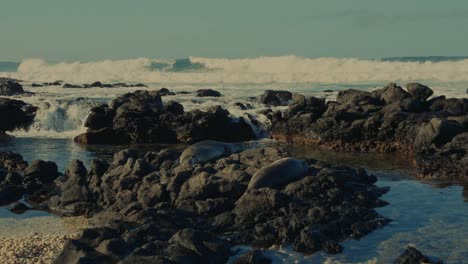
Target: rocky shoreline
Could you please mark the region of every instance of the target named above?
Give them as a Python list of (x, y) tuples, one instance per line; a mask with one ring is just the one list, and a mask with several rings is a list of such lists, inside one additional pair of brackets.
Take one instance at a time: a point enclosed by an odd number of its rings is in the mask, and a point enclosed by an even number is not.
[(420, 177), (444, 180), (455, 180), (466, 182), (468, 173), (468, 99), (448, 99), (443, 96), (428, 99), (434, 92), (428, 87), (417, 83), (407, 84), (408, 92), (395, 84), (391, 83), (385, 87), (371, 92), (360, 91), (352, 89), (338, 92), (336, 101), (325, 102), (323, 99), (296, 94), (292, 95), (293, 102), (284, 113), (278, 112), (270, 113), (269, 117), (272, 123), (271, 128), (271, 137), (277, 140), (297, 144), (305, 144), (342, 151), (367, 152), (397, 152), (407, 156), (415, 161)]
[[(85, 123), (88, 131), (73, 140), (81, 144), (95, 144), (196, 143), (182, 151), (169, 147), (158, 152), (141, 153), (130, 149), (115, 153), (112, 162), (95, 158), (88, 169), (80, 160), (74, 160), (62, 174), (53, 161), (34, 160), (29, 164), (16, 152), (0, 152), (0, 206), (10, 205), (23, 199), (34, 209), (47, 211), (63, 216), (83, 216), (89, 218), (90, 227), (71, 237), (47, 237), (54, 243), (45, 247), (54, 248), (41, 261), (60, 263), (170, 263), (225, 263), (232, 254), (231, 247), (238, 245), (248, 245), (259, 249), (274, 246), (292, 246), (294, 250), (306, 254), (322, 251), (334, 255), (343, 251), (342, 241), (351, 238), (358, 239), (391, 222), (374, 209), (388, 204), (379, 198), (389, 190), (375, 185), (377, 178), (364, 170), (332, 165), (316, 160), (293, 157), (283, 148), (241, 143), (258, 138), (252, 126), (256, 120), (233, 116), (220, 106), (213, 106), (207, 111), (193, 110), (186, 112), (183, 105), (174, 101), (162, 102), (161, 97), (172, 93), (164, 88), (158, 91), (137, 91), (119, 96), (110, 103), (93, 108)], [(268, 90), (257, 100), (266, 105), (288, 107), (286, 111), (262, 110), (271, 123), (268, 129), (273, 139), (295, 144), (305, 144), (333, 150), (367, 152), (396, 152), (414, 160), (420, 177), (466, 182), (468, 173), (468, 99), (429, 98), (433, 93), (429, 87), (417, 83), (407, 84), (407, 91), (393, 83), (381, 89), (367, 92), (352, 89), (338, 92), (336, 102), (283, 91)], [(20, 128), (26, 129), (32, 124), (37, 108), (18, 100), (0, 98), (0, 134)], [(236, 263), (269, 261), (259, 252), (253, 251), (241, 256)], [(197, 96), (222, 96), (219, 92), (207, 89), (198, 91)], [(9, 80), (2, 83), (2, 87), (17, 87)], [(29, 209), (19, 204), (12, 206), (20, 211)], [(24, 242), (9, 240), (9, 244), (16, 246)], [(408, 255), (418, 255), (414, 250), (409, 249)], [(33, 237), (27, 239), (40, 241), (44, 238)], [(58, 248), (67, 240), (57, 257)]]

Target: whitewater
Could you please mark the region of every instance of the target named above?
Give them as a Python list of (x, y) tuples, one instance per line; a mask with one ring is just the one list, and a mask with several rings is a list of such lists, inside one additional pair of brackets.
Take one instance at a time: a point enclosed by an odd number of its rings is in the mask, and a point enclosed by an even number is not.
[[(450, 97), (467, 97), (468, 79), (468, 59), (463, 57), (452, 58), (426, 57), (380, 59), (376, 60), (352, 58), (305, 58), (292, 55), (290, 56), (247, 58), (237, 59), (191, 57), (183, 59), (157, 59), (143, 58), (123, 60), (106, 60), (90, 62), (49, 62), (42, 59), (26, 59), (14, 66), (13, 70), (7, 70), (0, 65), (0, 77), (7, 77), (19, 79), (26, 90), (35, 95), (19, 97), (24, 101), (39, 107), (35, 122), (30, 131), (14, 131), (14, 135), (20, 137), (72, 138), (85, 131), (84, 123), (91, 107), (108, 102), (118, 96), (142, 88), (102, 88), (70, 89), (59, 86), (33, 87), (32, 84), (60, 80), (66, 83), (80, 84), (98, 81), (109, 83), (121, 82), (146, 84), (150, 90), (166, 87), (175, 92), (188, 92), (203, 88), (210, 88), (222, 92), (223, 98), (199, 98), (192, 94), (180, 94), (163, 98), (163, 100), (174, 100), (183, 104), (186, 110), (197, 109), (203, 110), (213, 105), (222, 105), (234, 116), (248, 118), (252, 116), (264, 124), (267, 120), (257, 112), (265, 107), (251, 98), (261, 95), (265, 89), (281, 89), (333, 100), (337, 93), (324, 93), (325, 90), (337, 91), (350, 88), (365, 90), (371, 90), (385, 86), (388, 82), (395, 82), (402, 86), (409, 82), (421, 82), (431, 87), (435, 92), (434, 96), (443, 95)], [(251, 109), (243, 110), (236, 105), (237, 102), (252, 105)]]

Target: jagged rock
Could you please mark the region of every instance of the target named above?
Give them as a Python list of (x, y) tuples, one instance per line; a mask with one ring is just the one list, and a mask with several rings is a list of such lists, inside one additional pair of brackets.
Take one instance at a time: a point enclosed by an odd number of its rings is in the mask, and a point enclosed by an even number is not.
[(349, 89), (347, 90), (339, 91), (337, 95), (337, 97), (336, 101), (341, 104), (352, 105), (366, 105), (364, 104), (380, 105), (382, 104), (381, 100), (375, 95), (369, 92), (353, 89)]
[(243, 118), (234, 119), (229, 116), (229, 112), (218, 106), (213, 106), (205, 112), (198, 110), (194, 110), (187, 112), (183, 112), (183, 106), (175, 102), (169, 102), (163, 106), (160, 94), (156, 91), (138, 91), (120, 96), (112, 101), (109, 106), (102, 106), (92, 109), (92, 113), (85, 122), (89, 132), (75, 137), (75, 142), (87, 144), (111, 144), (134, 143), (191, 143), (210, 139), (230, 142), (247, 140), (255, 138), (252, 129)]
[(272, 263), (272, 260), (265, 256), (261, 251), (257, 250), (252, 250), (236, 258), (233, 262), (233, 264), (268, 264)]
[(23, 94), (25, 93), (23, 89), (22, 85), (17, 82), (10, 79), (2, 79), (4, 78), (0, 79), (0, 95), (5, 96), (10, 96)]
[(425, 256), (419, 251), (414, 247), (410, 246), (408, 246), (406, 250), (396, 259), (394, 263), (397, 264), (441, 264), (444, 262), (437, 260), (432, 260), (428, 258), (430, 257)]
[[(322, 107), (312, 108), (302, 95), (293, 95), (294, 102), (284, 113), (278, 112), (266, 114), (271, 122), (271, 134), (274, 139), (295, 143), (317, 145), (321, 147), (347, 151), (358, 151), (397, 152), (414, 157), (417, 162), (419, 176), (426, 177), (437, 177), (445, 175), (449, 178), (465, 179), (463, 166), (466, 155), (462, 138), (452, 141), (459, 134), (468, 132), (468, 121), (461, 121), (468, 112), (468, 98), (446, 98), (442, 96), (426, 100), (432, 93), (432, 89), (417, 83), (408, 84), (409, 94), (396, 84), (392, 83), (381, 89), (371, 92), (352, 89), (338, 92), (337, 102), (329, 101)], [(452, 155), (444, 154), (443, 150), (456, 153)], [(430, 156), (436, 154), (440, 162)], [(442, 164), (450, 164), (451, 168)]]
[[(60, 192), (49, 200), (49, 207), (55, 211), (93, 216), (90, 221), (95, 225), (108, 227), (87, 229), (78, 239), (69, 241), (58, 260), (73, 262), (82, 257), (126, 263), (132, 260), (147, 260), (198, 263), (224, 263), (231, 254), (230, 249), (231, 245), (248, 245), (266, 247), (273, 245), (293, 245), (297, 251), (308, 253), (323, 250), (329, 253), (339, 253), (342, 249), (339, 242), (352, 237), (358, 238), (387, 223), (373, 208), (387, 204), (378, 198), (387, 190), (375, 186), (376, 177), (369, 175), (363, 170), (355, 170), (344, 167), (335, 167), (312, 160), (308, 160), (309, 169), (306, 177), (293, 179), (285, 186), (279, 186), (275, 189), (265, 188), (246, 191), (248, 183), (256, 172), (277, 160), (289, 156), (282, 149), (267, 147), (249, 149), (195, 165), (179, 164), (181, 152), (174, 150), (165, 150), (143, 154), (131, 150), (127, 150), (116, 153), (111, 165), (95, 160), (88, 174), (79, 162), (74, 162), (66, 172), (65, 181), (59, 185)], [(66, 206), (63, 200), (67, 197), (66, 193), (75, 194)]]
[(30, 105), (22, 101), (0, 97), (0, 133), (7, 131), (12, 131), (16, 129), (28, 129), (33, 122), (38, 108)]
[(405, 91), (399, 86), (394, 83), (391, 83), (382, 89), (381, 89), (371, 92), (375, 95), (381, 100), (387, 104), (391, 104), (402, 100), (411, 97), (411, 96), (412, 95)]
[(112, 126), (112, 122), (115, 115), (115, 111), (111, 108), (110, 108), (106, 105), (102, 105), (100, 106), (94, 107), (90, 109), (91, 112), (85, 121), (84, 125), (92, 130), (98, 130), (103, 129), (103, 128)]
[(292, 100), (292, 93), (288, 91), (276, 90), (266, 90), (263, 94), (259, 99), (260, 103), (273, 106), (288, 105), (290, 100)]

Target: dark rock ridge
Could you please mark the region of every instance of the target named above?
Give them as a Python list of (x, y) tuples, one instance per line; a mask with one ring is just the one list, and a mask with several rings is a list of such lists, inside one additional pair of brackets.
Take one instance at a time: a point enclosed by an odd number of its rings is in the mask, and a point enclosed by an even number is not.
[(221, 93), (217, 91), (210, 89), (201, 89), (196, 91), (196, 96), (199, 97), (220, 97), (221, 95)]
[(113, 144), (136, 143), (190, 143), (208, 139), (233, 142), (255, 139), (255, 135), (251, 128), (242, 117), (237, 119), (231, 118), (228, 111), (218, 106), (211, 107), (208, 111), (193, 110), (185, 113), (183, 106), (176, 102), (169, 102), (163, 105), (159, 91), (137, 91), (133, 93), (128, 93), (113, 100), (110, 104), (92, 108), (91, 113), (85, 122), (88, 132), (76, 137), (75, 142), (87, 144)]
[[(30, 165), (24, 160), (20, 154), (13, 152), (0, 152), (0, 206), (4, 206), (18, 201), (24, 196), (27, 196), (27, 199), (35, 203), (40, 204), (51, 196), (55, 194), (55, 179), (60, 176), (57, 169), (57, 165), (53, 162), (48, 162), (41, 160), (35, 160)], [(17, 203), (12, 206), (11, 211), (21, 213), (30, 208), (21, 203)]]
[(20, 84), (16, 81), (12, 79), (6, 78), (0, 78), (0, 95), (5, 96), (10, 96), (23, 94), (25, 93), (21, 84)]
[[(80, 85), (66, 83), (61, 87), (66, 88), (123, 88), (142, 87), (147, 87), (147, 86), (141, 83), (134, 84), (118, 83), (109, 84), (103, 83), (99, 81), (97, 81), (90, 84), (86, 84)], [(51, 84), (54, 85), (61, 85), (61, 83), (57, 83), (59, 84)]]
[(288, 105), (289, 103), (292, 99), (292, 93), (288, 91), (278, 90), (266, 90), (263, 95), (261, 95), (259, 99), (260, 103), (273, 106), (281, 106)]
[(28, 129), (33, 122), (38, 108), (30, 105), (22, 101), (0, 97), (0, 135), (8, 131), (12, 131), (16, 129)]
[(279, 112), (267, 113), (272, 122), (271, 135), (274, 139), (296, 143), (317, 145), (326, 148), (348, 151), (360, 151), (399, 152), (415, 158), (420, 176), (425, 177), (458, 179), (467, 180), (468, 156), (468, 98), (457, 99), (440, 96), (427, 100), (433, 93), (429, 87), (416, 83), (407, 84), (407, 91), (393, 83), (383, 88), (370, 92), (351, 89), (338, 92), (336, 101), (326, 102), (322, 99), (293, 94), (293, 102), (284, 113)]
[(424, 255), (418, 250), (414, 247), (410, 246), (408, 246), (406, 250), (396, 259), (394, 263), (397, 264), (443, 264), (443, 262), (439, 260), (432, 260), (428, 257)]
[[(253, 175), (262, 168), (289, 155), (281, 149), (269, 147), (250, 149), (195, 166), (179, 163), (181, 152), (168, 149), (157, 152), (149, 152), (143, 155), (131, 150), (126, 150), (116, 153), (111, 164), (99, 159), (93, 160), (90, 168), (86, 169), (80, 161), (73, 161), (61, 179), (56, 181), (59, 189), (58, 193), (49, 200), (51, 210), (66, 215), (84, 215), (92, 217), (90, 221), (95, 227), (84, 230), (78, 239), (69, 241), (55, 263), (77, 263), (85, 260), (89, 263), (133, 263), (139, 261), (147, 263), (225, 263), (231, 254), (230, 249), (233, 245), (251, 245), (255, 247), (268, 247), (272, 245), (293, 245), (294, 249), (301, 252), (310, 253), (322, 250), (329, 253), (339, 253), (343, 249), (339, 242), (351, 238), (359, 238), (389, 222), (373, 209), (387, 204), (378, 198), (388, 190), (375, 186), (376, 178), (362, 170), (356, 170), (346, 167), (333, 167), (315, 160), (307, 160), (309, 171), (299, 179), (292, 180), (274, 188), (263, 188), (247, 191), (247, 187)], [(257, 253), (243, 258), (256, 259), (262, 257)]]

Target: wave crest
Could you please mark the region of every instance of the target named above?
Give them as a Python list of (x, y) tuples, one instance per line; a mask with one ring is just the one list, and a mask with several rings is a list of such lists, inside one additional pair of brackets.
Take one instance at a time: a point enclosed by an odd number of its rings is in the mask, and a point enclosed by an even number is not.
[(306, 58), (295, 56), (281, 56), (277, 57), (263, 57), (238, 59), (190, 57), (186, 59), (170, 60), (158, 60), (146, 58), (123, 60), (106, 60), (93, 62), (49, 63), (40, 59), (27, 59), (21, 62), (17, 72), (7, 75), (29, 81), (42, 81), (63, 80), (69, 82), (82, 83), (95, 81), (112, 82), (136, 82), (169, 84), (174, 83), (198, 83), (202, 84), (217, 83), (345, 83), (372, 82), (405, 81), (422, 81), (459, 82), (468, 81), (468, 59), (463, 59), (452, 61), (426, 61), (422, 62), (410, 61), (369, 60), (351, 58)]

